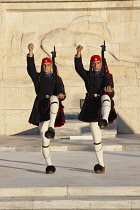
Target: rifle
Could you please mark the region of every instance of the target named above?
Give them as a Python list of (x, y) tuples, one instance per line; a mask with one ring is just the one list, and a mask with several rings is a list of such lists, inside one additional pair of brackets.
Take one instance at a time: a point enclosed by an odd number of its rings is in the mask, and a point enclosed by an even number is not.
[(56, 55), (55, 46), (54, 47), (54, 51), (51, 52), (52, 56), (52, 60), (53, 66), (52, 64), (53, 68), (53, 73), (56, 86), (57, 86), (58, 82), (57, 84), (58, 79), (57, 70), (55, 63), (55, 59)]
[(106, 71), (106, 67), (107, 63), (106, 65), (106, 60), (104, 56), (104, 52), (106, 51), (105, 41), (104, 39), (104, 44), (100, 46), (102, 48), (101, 52), (102, 64), (102, 68), (104, 80), (105, 87), (109, 86), (108, 85), (107, 75)]

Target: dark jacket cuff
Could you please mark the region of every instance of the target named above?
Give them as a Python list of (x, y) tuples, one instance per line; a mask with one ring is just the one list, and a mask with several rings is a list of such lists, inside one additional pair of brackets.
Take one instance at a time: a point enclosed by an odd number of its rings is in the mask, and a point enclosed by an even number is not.
[(27, 56), (27, 64), (30, 64), (28, 65), (33, 64), (34, 64), (34, 56), (32, 57), (28, 57), (28, 54)]
[(82, 63), (82, 57), (77, 58), (76, 56), (75, 58), (75, 62), (76, 64), (81, 63)]

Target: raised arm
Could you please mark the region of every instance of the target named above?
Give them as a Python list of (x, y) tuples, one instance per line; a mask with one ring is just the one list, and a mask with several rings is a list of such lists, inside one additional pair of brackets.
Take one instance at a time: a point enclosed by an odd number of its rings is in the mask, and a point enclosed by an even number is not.
[(86, 80), (87, 72), (84, 68), (83, 66), (82, 59), (81, 50), (82, 52), (83, 46), (82, 45), (78, 45), (76, 49), (77, 50), (77, 54), (75, 56), (75, 67), (76, 71), (79, 75), (84, 81)]
[(35, 84), (36, 79), (38, 78), (38, 74), (36, 70), (34, 59), (33, 48), (34, 50), (34, 46), (31, 42), (28, 46), (29, 53), (27, 55), (27, 71), (29, 75)]

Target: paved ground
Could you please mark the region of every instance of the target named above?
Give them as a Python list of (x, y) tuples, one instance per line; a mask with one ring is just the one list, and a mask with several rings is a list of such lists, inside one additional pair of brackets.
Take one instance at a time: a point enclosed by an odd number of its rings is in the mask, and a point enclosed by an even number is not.
[(12, 209), (17, 210), (31, 209), (64, 210), (83, 210), (95, 209), (104, 210), (111, 210), (115, 209), (120, 210), (124, 209), (129, 210), (140, 210), (140, 169), (139, 165), (140, 155), (140, 135), (120, 135), (112, 139), (103, 139), (104, 147), (105, 148), (104, 155), (106, 170), (105, 174), (95, 174), (93, 170), (94, 165), (97, 163), (95, 154), (93, 150), (93, 144), (92, 140), (79, 140), (61, 139), (51, 140), (52, 157), (53, 163), (56, 167), (56, 173), (49, 175), (45, 174), (45, 169), (46, 167), (44, 159), (40, 151), (41, 145), (41, 141), (39, 136), (20, 136), (1, 136), (0, 139), (0, 210)]
[(82, 152), (79, 151), (75, 152), (52, 152), (52, 157), (53, 163), (56, 167), (56, 173), (52, 175), (45, 175), (45, 165), (44, 160), (41, 153), (36, 152), (30, 152), (26, 153), (22, 152), (18, 153), (14, 152), (13, 153), (1, 152), (0, 155), (0, 188), (26, 187), (62, 187), (69, 186), (78, 187), (76, 186), (85, 187), (96, 187), (129, 186), (140, 186), (140, 169), (139, 165), (140, 155), (140, 151), (110, 152), (105, 152), (104, 155), (105, 159), (106, 171), (104, 174), (95, 174), (93, 170), (94, 164), (96, 164), (96, 158), (94, 152), (86, 151)]
[[(93, 168), (96, 163), (96, 159), (95, 154), (93, 150), (93, 145), (92, 140), (73, 140), (67, 139), (51, 140), (51, 147), (53, 149), (57, 151), (52, 151), (52, 156), (53, 162), (57, 169), (55, 174), (51, 175), (45, 175), (45, 162), (40, 151), (41, 141), (39, 136), (20, 136), (0, 136), (0, 151), (5, 151), (0, 153), (0, 187), (29, 187), (68, 186), (66, 185), (75, 186), (129, 186), (139, 186), (140, 169), (139, 165), (140, 155), (140, 135), (118, 135), (116, 139), (103, 139), (104, 147), (108, 147), (108, 151), (104, 151), (104, 155), (106, 168), (106, 172), (104, 174), (98, 175), (93, 172)], [(117, 151), (113, 150), (110, 146), (111, 144), (115, 149), (117, 145), (122, 146), (123, 150)], [(67, 151), (70, 146), (74, 150), (80, 150), (78, 151)], [(62, 151), (58, 151), (62, 147), (66, 147), (66, 150)], [(19, 152), (15, 152), (11, 148), (18, 148)], [(84, 151), (80, 151), (82, 146)], [(13, 152), (5, 152), (8, 150)], [(132, 150), (130, 151), (123, 151), (125, 150)], [(25, 152), (26, 149), (29, 152)]]

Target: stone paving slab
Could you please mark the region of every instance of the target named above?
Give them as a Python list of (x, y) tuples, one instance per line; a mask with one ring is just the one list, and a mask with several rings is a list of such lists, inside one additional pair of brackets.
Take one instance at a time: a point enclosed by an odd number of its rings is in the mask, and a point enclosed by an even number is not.
[(16, 210), (68, 210), (111, 210), (115, 209), (120, 210), (124, 209), (127, 210), (140, 210), (140, 184), (139, 180), (140, 168), (138, 167), (140, 156), (140, 151), (136, 151), (110, 152), (105, 151), (104, 153), (106, 168), (106, 172), (103, 174), (95, 174), (93, 170), (94, 164), (96, 164), (96, 160), (95, 153), (90, 151), (75, 152), (71, 151), (64, 152), (52, 151), (52, 158), (53, 162), (56, 167), (56, 173), (52, 174), (45, 174), (45, 168), (44, 159), (41, 153), (35, 152), (0, 152), (0, 210), (7, 210), (11, 209)]
[(45, 197), (53, 199), (51, 198), (57, 197), (62, 199), (65, 197), (78, 198), (87, 197), (91, 198), (98, 197), (110, 197), (108, 198), (115, 197), (119, 197), (124, 198), (126, 197), (133, 198), (135, 197), (140, 198), (140, 186), (131, 186), (125, 187), (127, 186), (122, 187), (118, 186), (119, 187), (114, 186), (110, 187), (102, 187), (104, 186), (96, 187), (72, 187), (68, 185), (64, 187), (38, 187), (27, 188), (29, 187), (23, 188), (0, 188), (1, 192), (0, 193), (0, 200), (2, 200), (2, 198), (11, 198), (30, 197)]
[[(18, 135), (14, 136), (0, 136), (0, 151), (3, 152), (7, 151), (8, 152), (39, 152), (41, 149), (41, 139), (39, 135), (29, 135), (21, 136)], [(104, 149), (106, 151), (140, 151), (140, 135), (131, 134), (127, 135), (119, 135), (118, 134), (116, 138), (107, 138), (103, 139)], [(65, 139), (66, 138), (62, 138), (60, 139), (52, 139), (51, 142), (51, 150), (54, 151), (93, 151), (93, 141), (88, 139), (76, 140), (70, 140), (69, 138)]]
[(87, 197), (81, 198), (39, 198), (33, 197), (35, 198), (18, 198), (6, 199), (0, 200), (0, 209), (3, 210), (11, 209), (18, 210), (22, 210), (26, 209), (31, 210), (35, 209), (58, 210), (69, 210), (67, 209), (74, 210), (89, 210), (93, 209), (98, 210), (111, 210), (115, 209), (120, 210), (124, 209), (127, 210), (138, 210), (140, 205), (140, 201), (139, 198), (112, 198), (91, 198)]
[[(104, 152), (104, 157), (105, 161), (106, 171), (104, 174), (95, 174), (93, 170), (94, 165), (97, 163), (96, 158), (94, 152), (87, 151), (79, 152), (81, 151), (73, 152), (52, 152), (52, 159), (53, 163), (56, 167), (56, 173), (49, 175), (45, 175), (45, 167), (44, 159), (41, 153), (27, 152), (21, 152), (19, 153), (15, 152), (11, 153), (7, 152), (0, 152), (0, 188), (31, 188), (64, 187), (62, 188), (71, 187), (89, 188), (102, 187), (111, 187), (112, 189), (115, 187), (132, 187), (129, 192), (132, 192), (132, 189), (140, 186), (140, 169), (139, 165), (140, 155), (140, 151), (108, 152)], [(136, 193), (140, 194), (139, 187)]]

